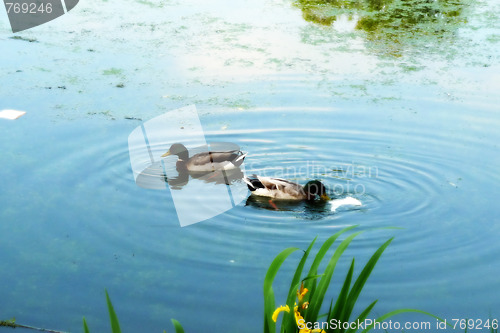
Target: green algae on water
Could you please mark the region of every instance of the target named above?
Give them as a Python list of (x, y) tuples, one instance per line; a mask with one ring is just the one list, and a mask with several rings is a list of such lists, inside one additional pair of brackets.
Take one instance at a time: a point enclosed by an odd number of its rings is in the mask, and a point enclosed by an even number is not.
[(297, 0), (295, 4), (302, 10), (304, 19), (318, 24), (329, 25), (336, 21), (338, 16), (347, 15), (351, 18), (358, 15), (359, 19), (356, 28), (367, 31), (374, 31), (381, 28), (400, 29), (407, 29), (421, 24), (432, 23), (452, 23), (463, 22), (464, 18), (461, 17), (464, 9), (469, 3), (459, 0)]
[[(294, 3), (302, 10), (304, 19), (319, 25), (329, 26), (343, 18), (352, 21), (356, 30), (365, 32), (367, 40), (389, 42), (393, 47), (388, 49), (390, 53), (396, 56), (400, 55), (404, 45), (418, 44), (422, 42), (441, 41), (447, 38), (453, 38), (458, 27), (467, 22), (466, 13), (471, 1), (463, 0), (298, 0)], [(422, 37), (430, 38), (428, 40), (416, 40)]]

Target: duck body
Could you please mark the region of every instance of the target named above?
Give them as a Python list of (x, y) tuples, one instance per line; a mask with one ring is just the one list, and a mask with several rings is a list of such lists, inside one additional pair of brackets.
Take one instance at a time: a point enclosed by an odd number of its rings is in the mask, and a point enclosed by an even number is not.
[(178, 160), (176, 164), (177, 171), (186, 171), (198, 173), (211, 172), (218, 170), (232, 170), (240, 167), (242, 164), (246, 155), (239, 150), (219, 151), (211, 151), (199, 153), (189, 157), (189, 153), (186, 147), (180, 143), (176, 143), (171, 146), (169, 150), (160, 157), (165, 157), (171, 155), (178, 155)]
[(306, 200), (310, 201), (318, 199), (323, 200), (331, 200), (326, 193), (326, 187), (318, 180), (309, 181), (306, 185), (302, 186), (294, 182), (280, 178), (264, 177), (254, 175), (243, 178), (252, 194), (253, 195), (261, 196), (279, 200), (292, 200), (297, 201)]

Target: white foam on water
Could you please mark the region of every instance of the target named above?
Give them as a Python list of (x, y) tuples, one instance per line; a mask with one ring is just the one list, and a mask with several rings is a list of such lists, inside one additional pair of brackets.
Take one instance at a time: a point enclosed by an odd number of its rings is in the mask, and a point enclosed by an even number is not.
[(338, 207), (345, 206), (362, 206), (362, 202), (357, 199), (352, 197), (345, 197), (347, 198), (337, 199), (331, 200), (330, 202), (331, 208), (330, 206), (331, 211), (336, 211)]

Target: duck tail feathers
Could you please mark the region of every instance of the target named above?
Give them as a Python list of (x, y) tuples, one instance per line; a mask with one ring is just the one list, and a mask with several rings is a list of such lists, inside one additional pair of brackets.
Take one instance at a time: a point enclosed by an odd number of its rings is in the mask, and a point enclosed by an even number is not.
[(239, 167), (243, 162), (248, 153), (245, 153), (239, 156), (234, 160), (233, 159), (232, 164), (234, 164), (234, 165)]
[(254, 189), (253, 185), (249, 177), (248, 176), (244, 176), (246, 177), (243, 177), (243, 180), (247, 185), (250, 190)]

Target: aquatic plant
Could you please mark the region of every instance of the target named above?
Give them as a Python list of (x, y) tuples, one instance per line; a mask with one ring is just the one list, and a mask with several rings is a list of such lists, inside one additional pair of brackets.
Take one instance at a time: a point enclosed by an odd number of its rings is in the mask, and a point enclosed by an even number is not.
[(352, 285), (355, 260), (352, 259), (349, 270), (344, 280), (336, 301), (332, 299), (324, 322), (320, 323), (319, 319), (323, 317), (320, 312), (337, 263), (353, 239), (365, 231), (360, 231), (353, 233), (340, 242), (327, 264), (323, 274), (318, 275), (318, 269), (328, 251), (339, 237), (341, 235), (352, 230), (358, 226), (352, 226), (339, 231), (324, 242), (315, 257), (307, 274), (302, 278), (305, 264), (316, 240), (315, 238), (304, 253), (296, 269), (289, 288), (286, 304), (276, 308), (272, 284), (282, 264), (297, 248), (287, 248), (277, 255), (269, 267), (264, 282), (264, 333), (276, 332), (276, 322), (279, 314), (283, 313), (280, 332), (297, 332), (301, 333), (324, 332), (357, 332), (359, 328), (364, 333), (372, 329), (376, 322), (381, 322), (395, 315), (406, 312), (416, 312), (428, 315), (442, 321), (442, 319), (424, 311), (413, 309), (401, 309), (390, 312), (376, 319), (371, 325), (358, 327), (345, 327), (339, 323), (355, 323), (364, 322), (377, 302), (376, 300), (371, 303), (352, 321), (351, 317), (354, 307), (365, 284), (381, 255), (394, 238), (391, 238), (382, 244), (369, 259)]
[[(118, 318), (115, 311), (110, 298), (107, 292), (107, 290), (105, 290), (105, 292), (110, 321), (111, 327), (111, 332), (114, 333), (121, 333), (121, 331)], [(83, 318), (83, 327), (84, 333), (90, 333), (90, 331), (86, 322), (85, 318)]]
[[(276, 307), (273, 289), (273, 282), (284, 261), (299, 248), (288, 248), (279, 253), (274, 259), (270, 265), (264, 280), (264, 333), (274, 333), (278, 330), (276, 323), (279, 315), (283, 313), (280, 329), (280, 333), (352, 333), (360, 331), (365, 333), (373, 329), (376, 323), (381, 323), (395, 315), (407, 312), (414, 312), (428, 315), (446, 323), (443, 319), (424, 311), (413, 309), (400, 309), (389, 312), (372, 321), (372, 324), (361, 327), (324, 325), (324, 323), (353, 323), (365, 322), (377, 302), (373, 300), (356, 318), (351, 319), (353, 311), (362, 290), (377, 262), (394, 238), (388, 239), (377, 249), (367, 262), (353, 283), (355, 261), (353, 258), (336, 300), (332, 299), (326, 314), (319, 315), (329, 288), (336, 266), (343, 254), (354, 238), (365, 231), (359, 231), (352, 233), (339, 243), (328, 262), (323, 273), (318, 275), (318, 270), (328, 252), (341, 235), (349, 232), (358, 226), (352, 226), (343, 229), (331, 236), (322, 244), (311, 264), (308, 273), (302, 278), (305, 265), (317, 238), (312, 241), (303, 255), (296, 268), (290, 284), (285, 305)], [(105, 291), (111, 329), (111, 333), (121, 333), (119, 321), (107, 291)], [(18, 324), (13, 320), (0, 321), (0, 326), (7, 327), (22, 327), (42, 331), (60, 333), (64, 332), (51, 330)], [(176, 333), (185, 333), (182, 326), (176, 319), (171, 319)], [(86, 321), (83, 317), (83, 333), (91, 333)], [(498, 329), (491, 327), (491, 333), (498, 333)], [(319, 319), (326, 317), (326, 321), (320, 323)]]

